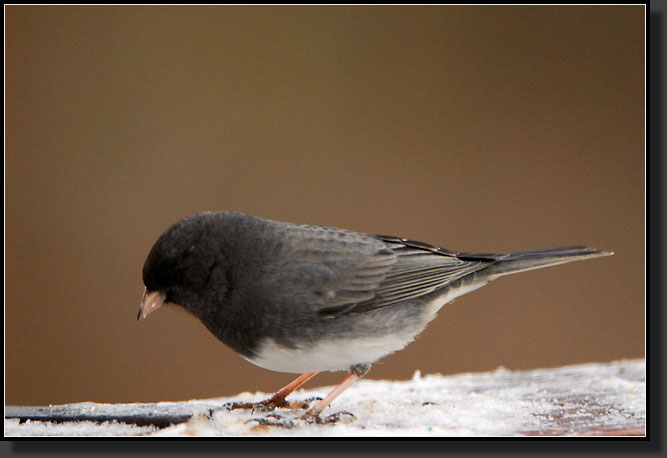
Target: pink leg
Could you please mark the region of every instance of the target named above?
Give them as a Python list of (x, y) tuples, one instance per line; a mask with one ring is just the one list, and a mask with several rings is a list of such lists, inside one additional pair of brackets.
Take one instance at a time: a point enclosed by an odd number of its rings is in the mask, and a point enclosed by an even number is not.
[(339, 385), (334, 388), (330, 394), (305, 413), (301, 418), (305, 420), (317, 418), (322, 411), (329, 406), (330, 403), (335, 399), (352, 384), (362, 377), (354, 373), (350, 373)]
[(228, 408), (235, 409), (253, 409), (258, 408), (261, 410), (267, 410), (271, 411), (278, 407), (288, 407), (291, 405), (285, 401), (286, 397), (317, 374), (319, 372), (311, 372), (309, 373), (304, 373), (278, 391), (268, 399), (256, 403), (236, 402), (228, 404)]
[(317, 374), (319, 372), (313, 372), (309, 373), (305, 373), (301, 375), (291, 382), (282, 388), (271, 397), (268, 401), (276, 405), (282, 404), (287, 396)]

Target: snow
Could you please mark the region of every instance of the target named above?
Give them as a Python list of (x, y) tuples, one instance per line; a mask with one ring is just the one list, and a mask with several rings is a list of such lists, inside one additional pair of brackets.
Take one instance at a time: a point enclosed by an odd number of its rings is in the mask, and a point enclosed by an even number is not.
[[(5, 418), (5, 436), (292, 436), (420, 436), (459, 436), (572, 435), (625, 434), (644, 435), (646, 406), (645, 363), (643, 359), (522, 371), (511, 371), (501, 368), (491, 372), (444, 376), (437, 374), (422, 376), (418, 370), (409, 381), (362, 380), (353, 385), (324, 412), (323, 416), (342, 411), (350, 412), (356, 417), (352, 421), (321, 425), (296, 420), (304, 410), (277, 409), (274, 413), (281, 415), (283, 424), (291, 420), (296, 426), (289, 428), (261, 425), (252, 419), (263, 418), (277, 420), (266, 413), (219, 408), (225, 403), (232, 401), (258, 401), (268, 398), (269, 393), (244, 393), (228, 398), (145, 404), (109, 404), (83, 403), (40, 408), (46, 418), (63, 417), (79, 420), (85, 418), (97, 421), (63, 421), (56, 422), (29, 420), (23, 423), (13, 418)], [(136, 420), (156, 418), (160, 416), (190, 418), (180, 423), (161, 428)], [(333, 387), (296, 391), (288, 399), (305, 399), (315, 396), (324, 397)], [(210, 409), (217, 409), (211, 416)]]

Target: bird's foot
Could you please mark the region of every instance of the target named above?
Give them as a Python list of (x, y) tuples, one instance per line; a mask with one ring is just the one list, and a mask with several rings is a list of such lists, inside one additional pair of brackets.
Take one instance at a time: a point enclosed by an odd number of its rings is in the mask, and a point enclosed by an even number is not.
[(287, 419), (281, 415), (272, 413), (263, 418), (255, 418), (247, 420), (245, 423), (255, 422), (257, 424), (251, 428), (256, 431), (268, 429), (269, 427), (292, 428), (299, 426), (299, 420), (307, 424), (329, 425), (342, 424), (348, 423), (356, 420), (355, 415), (346, 411), (342, 411), (323, 417), (313, 414), (309, 415), (305, 414), (294, 421)]
[(218, 408), (210, 409), (209, 412), (209, 417), (212, 417), (214, 413), (221, 410), (230, 411), (240, 409), (251, 410), (252, 413), (259, 412), (270, 412), (274, 411), (277, 407), (281, 407), (283, 406), (271, 403), (259, 402), (255, 403), (239, 402), (230, 402), (225, 404)]
[(319, 415), (315, 414), (309, 414), (309, 412), (298, 418), (299, 419), (311, 424), (331, 425), (336, 424), (343, 424), (351, 422), (356, 420), (356, 416), (348, 411), (341, 411), (336, 413), (329, 415), (323, 418)]
[(287, 407), (289, 403), (282, 399), (269, 398), (263, 401), (257, 402), (228, 402), (221, 407), (229, 411), (239, 409), (251, 410), (253, 412), (271, 412), (278, 408), (282, 408)]
[(288, 429), (296, 426), (296, 423), (290, 420), (286, 419), (282, 416), (278, 414), (270, 414), (263, 418), (256, 418), (250, 419), (245, 422), (247, 424), (251, 422), (255, 422), (258, 423), (251, 428), (254, 431), (267, 429), (269, 427), (279, 427)]
[[(322, 400), (318, 397), (312, 397), (301, 401), (293, 400), (288, 401), (283, 398), (270, 398), (266, 400), (258, 402), (229, 402), (220, 407), (229, 411), (239, 409), (244, 409), (251, 410), (252, 413), (259, 412), (273, 412), (276, 408), (295, 409), (308, 409), (311, 402)], [(211, 414), (218, 409), (211, 409), (210, 415)]]

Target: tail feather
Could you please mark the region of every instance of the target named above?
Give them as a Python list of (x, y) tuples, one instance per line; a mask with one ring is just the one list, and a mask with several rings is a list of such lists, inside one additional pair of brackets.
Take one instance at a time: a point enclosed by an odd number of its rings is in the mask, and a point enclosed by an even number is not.
[(498, 259), (497, 261), (491, 268), (494, 274), (499, 276), (552, 266), (565, 263), (605, 256), (613, 255), (614, 253), (581, 246), (568, 246), (555, 248), (524, 251), (510, 253)]

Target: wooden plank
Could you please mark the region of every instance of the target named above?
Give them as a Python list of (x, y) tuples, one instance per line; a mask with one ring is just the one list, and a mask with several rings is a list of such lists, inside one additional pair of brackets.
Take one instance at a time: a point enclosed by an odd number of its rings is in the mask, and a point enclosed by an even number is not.
[[(390, 431), (392, 435), (421, 436), (646, 436), (646, 410), (645, 363), (644, 359), (523, 371), (510, 371), (502, 368), (492, 372), (446, 376), (435, 374), (422, 376), (417, 372), (411, 381), (363, 380), (354, 385), (323, 414), (327, 415), (344, 409), (353, 413), (354, 421), (325, 427), (294, 421), (303, 412), (280, 409), (274, 411), (293, 425), (289, 435), (382, 435)], [(187, 435), (251, 435), (281, 432), (275, 426), (260, 429), (255, 419), (269, 418), (266, 413), (220, 409), (226, 401), (257, 401), (267, 397), (267, 393), (243, 393), (235, 397), (193, 401), (135, 404), (101, 404), (88, 402), (56, 406), (5, 406), (5, 435), (51, 434), (43, 425), (56, 424), (61, 425), (90, 423), (90, 435), (105, 435), (104, 428), (115, 422), (130, 425), (155, 427), (149, 434)], [(291, 396), (295, 400), (326, 395), (330, 386), (308, 390), (299, 390)], [(41, 429), (30, 428), (29, 421), (42, 425)], [(211, 409), (217, 409), (214, 415), (210, 415)], [(145, 429), (136, 434), (147, 434)]]

